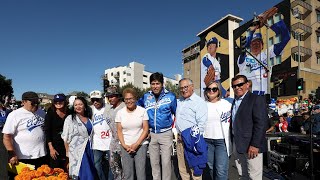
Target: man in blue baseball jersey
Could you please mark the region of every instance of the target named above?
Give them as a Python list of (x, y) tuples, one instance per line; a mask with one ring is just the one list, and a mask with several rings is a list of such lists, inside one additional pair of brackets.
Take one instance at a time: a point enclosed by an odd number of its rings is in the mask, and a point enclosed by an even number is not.
[[(143, 97), (136, 103), (140, 106), (144, 107), (147, 111), (149, 118), (149, 125), (150, 129), (151, 141), (149, 145), (149, 151), (152, 170), (153, 179), (156, 180), (167, 179), (171, 179), (171, 157), (173, 138), (173, 134), (172, 130), (173, 120), (172, 115), (175, 115), (177, 103), (176, 96), (171, 92), (164, 88), (164, 79), (162, 73), (157, 72), (150, 75), (150, 80), (151, 90), (143, 95)], [(160, 151), (161, 153), (161, 166), (160, 165)], [(160, 168), (162, 167), (162, 172)]]

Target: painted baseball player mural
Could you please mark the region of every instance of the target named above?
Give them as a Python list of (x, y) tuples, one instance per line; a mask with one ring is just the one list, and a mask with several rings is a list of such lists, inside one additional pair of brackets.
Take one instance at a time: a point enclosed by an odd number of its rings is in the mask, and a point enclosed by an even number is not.
[(283, 50), (287, 44), (290, 39), (290, 33), (283, 20), (282, 19), (269, 27), (271, 30), (275, 32), (276, 36), (280, 36), (281, 41), (268, 47), (265, 51), (262, 51), (264, 43), (263, 41), (262, 34), (258, 32), (254, 32), (258, 29), (266, 25), (267, 25), (267, 19), (273, 16), (279, 9), (274, 7), (257, 16), (260, 22), (248, 28), (246, 38), (246, 42), (245, 46), (248, 48), (249, 46), (252, 56), (246, 53), (242, 53), (239, 57), (237, 61), (237, 65), (239, 69), (239, 74), (247, 76), (248, 80), (252, 80), (252, 92), (259, 95), (264, 95), (267, 91), (267, 85), (268, 75), (266, 70), (255, 58), (259, 59), (267, 67), (267, 53), (269, 53), (269, 58), (272, 58), (281, 55)]
[(221, 86), (220, 77), (221, 72), (221, 68), (219, 60), (220, 60), (217, 56), (218, 40), (215, 36), (208, 41), (206, 45), (207, 47), (207, 52), (203, 57), (201, 61), (201, 95), (203, 98), (203, 88), (207, 86), (210, 81), (217, 81), (220, 86), (222, 90), (222, 97), (224, 97), (226, 92), (226, 90)]

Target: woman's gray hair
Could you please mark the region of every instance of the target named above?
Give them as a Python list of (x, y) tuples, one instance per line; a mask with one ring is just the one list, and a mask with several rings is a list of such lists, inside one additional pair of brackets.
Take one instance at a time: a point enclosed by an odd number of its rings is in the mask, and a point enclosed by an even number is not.
[[(218, 89), (218, 97), (217, 97), (219, 102), (220, 98), (221, 100), (222, 91), (221, 90), (221, 86), (218, 82), (212, 81), (210, 81), (207, 86), (206, 88), (207, 88), (211, 85), (213, 84), (217, 84), (216, 85)], [(207, 93), (205, 89), (204, 92), (204, 96), (206, 101), (209, 101), (209, 98), (207, 94), (208, 92)]]

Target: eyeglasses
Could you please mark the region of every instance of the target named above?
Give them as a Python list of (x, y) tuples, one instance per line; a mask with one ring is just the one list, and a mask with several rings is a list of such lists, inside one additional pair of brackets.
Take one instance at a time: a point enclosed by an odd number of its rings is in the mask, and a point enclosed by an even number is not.
[(94, 103), (95, 101), (99, 102), (101, 100), (98, 98), (91, 98), (91, 102)]
[(239, 88), (243, 86), (243, 85), (247, 83), (248, 82), (241, 82), (243, 83), (239, 83), (231, 86), (233, 87), (231, 88), (235, 89), (236, 87), (240, 87)]
[(182, 91), (187, 91), (190, 85), (187, 85), (179, 88), (181, 92)]
[(205, 88), (205, 91), (217, 92), (219, 90), (218, 87), (215, 87), (211, 88)]
[(134, 101), (134, 98), (124, 98), (124, 100), (125, 102)]

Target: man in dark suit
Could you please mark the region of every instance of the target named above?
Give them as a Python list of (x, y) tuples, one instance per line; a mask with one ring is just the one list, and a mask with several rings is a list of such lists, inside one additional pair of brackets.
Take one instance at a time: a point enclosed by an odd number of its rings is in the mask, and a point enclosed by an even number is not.
[(232, 87), (234, 91), (235, 95), (235, 99), (232, 106), (232, 126), (231, 124), (232, 132), (232, 139), (234, 147), (234, 156), (240, 179), (252, 179), (257, 180), (262, 179), (263, 167), (263, 157), (262, 153), (267, 150), (267, 144), (265, 134), (267, 128), (267, 124), (268, 120), (266, 102), (264, 96), (260, 96), (253, 94), (249, 91), (249, 84), (246, 76), (242, 75), (236, 75), (232, 80)]

